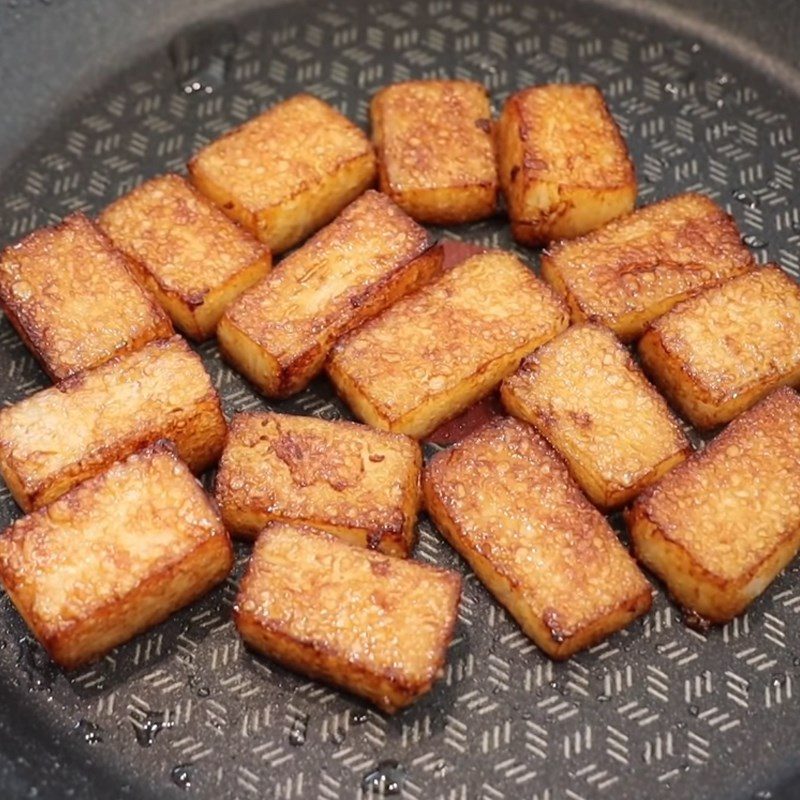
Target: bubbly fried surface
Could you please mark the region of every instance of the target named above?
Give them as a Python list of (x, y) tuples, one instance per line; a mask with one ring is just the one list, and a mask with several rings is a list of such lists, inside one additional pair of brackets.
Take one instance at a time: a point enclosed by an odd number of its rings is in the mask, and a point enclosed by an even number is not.
[(514, 237), (525, 244), (538, 244), (560, 238), (571, 238), (588, 232), (633, 209), (636, 197), (636, 179), (634, 167), (625, 143), (599, 89), (590, 85), (551, 84), (531, 87), (516, 93), (507, 100), (498, 124), (498, 158), (500, 181), (507, 199)]
[(371, 108), (373, 138), (378, 155), (380, 187), (414, 218), (426, 222), (444, 224), (482, 219), (492, 213), (496, 204), (497, 180), (489, 96), (484, 86), (474, 82), (457, 80), (419, 80), (394, 84), (379, 91), (372, 99)]
[(97, 227), (81, 213), (75, 213), (55, 227), (39, 229), (20, 242), (7, 248), (0, 256), (0, 303), (17, 331), (52, 378), (58, 380), (102, 363), (116, 354), (133, 350), (152, 340), (171, 336), (172, 328), (166, 315), (135, 280), (128, 259), (117, 251)]
[[(412, 220), (384, 195), (370, 190), (345, 209), (339, 217), (281, 263), (279, 267), (230, 306), (224, 314), (218, 333), (223, 350), (232, 362), (268, 394), (285, 395), (303, 388), (319, 369), (336, 339), (389, 305), (401, 295), (427, 280), (440, 268), (441, 256), (437, 249), (431, 252), (432, 242), (427, 231)], [(249, 357), (253, 349), (259, 356)]]
[(95, 658), (161, 620), (223, 579), (232, 566), (232, 551), (226, 531), (199, 484), (168, 448), (156, 445), (111, 466), (108, 471), (85, 482), (50, 505), (16, 521), (0, 537), (0, 578), (17, 609), (57, 663), (72, 668)]
[(544, 284), (511, 253), (492, 251), (468, 258), (435, 281), (402, 300), (336, 344), (328, 365), (329, 376), (356, 414), (374, 426), (422, 437), (484, 395), (518, 367), (520, 359), (567, 327), (567, 310)]
[(275, 252), (282, 252), (327, 222), (374, 181), (376, 168), (375, 156), (368, 138), (361, 130), (328, 104), (310, 95), (299, 94), (280, 103), (208, 145), (189, 162), (189, 172), (194, 183), (227, 213), (254, 233)]
[(560, 459), (530, 425), (508, 417), (486, 425), (454, 447), (436, 455), (425, 471), (424, 494), (427, 508), (438, 528), (473, 568), (490, 591), (506, 606), (527, 634), (550, 656), (561, 659), (604, 638), (650, 608), (650, 587), (602, 515), (585, 499)]
[(670, 309), (678, 302), (719, 281), (739, 274), (754, 267), (753, 256), (742, 243), (735, 221), (710, 199), (699, 194), (683, 194), (645, 207), (577, 240), (558, 244), (542, 257), (542, 276), (568, 301), (573, 321), (597, 321), (611, 328), (625, 342), (639, 337), (650, 322)]
[(17, 502), (26, 510), (49, 503), (81, 481), (106, 469), (110, 464), (159, 439), (172, 439), (181, 458), (199, 473), (219, 458), (225, 440), (226, 426), (218, 396), (200, 360), (177, 335), (171, 339), (152, 342), (136, 352), (116, 357), (97, 368), (74, 376), (55, 387), (45, 389), (12, 406), (0, 410), (0, 470)]
[(684, 302), (653, 323), (640, 342), (639, 350), (646, 368), (685, 416), (700, 428), (725, 423), (782, 384), (800, 385), (800, 286), (778, 267), (773, 265), (746, 273)]
[(259, 536), (236, 602), (235, 621), (247, 644), (294, 669), (364, 696), (388, 713), (408, 705), (428, 690), (441, 672), (456, 619), (462, 581), (457, 574), (409, 560), (396, 559), (345, 544), (324, 532), (308, 527), (273, 523)]
[(800, 546), (800, 396), (784, 387), (733, 421), (718, 437), (638, 498), (627, 517), (637, 556), (666, 582), (671, 592), (680, 603), (712, 621), (722, 622), (738, 614), (759, 595), (795, 554)]
[(249, 233), (235, 224), (180, 176), (169, 173), (149, 180), (105, 209), (99, 219), (99, 224), (111, 239), (137, 266), (145, 283), (155, 294), (177, 325), (196, 338), (205, 338), (213, 334), (218, 319), (227, 304), (269, 271), (272, 262), (269, 251)]
[(216, 495), (226, 525), (233, 532), (254, 536), (271, 520), (304, 522), (329, 531), (350, 542), (395, 555), (407, 556), (414, 543), (414, 526), (419, 505), (419, 483), (422, 457), (418, 444), (407, 437), (374, 430), (362, 425), (341, 421), (331, 422), (314, 418), (270, 413), (237, 414), (233, 420), (217, 476)]
[(565, 458), (573, 475), (592, 501), (603, 507), (614, 507), (626, 502), (686, 457), (692, 448), (664, 401), (636, 366), (627, 350), (608, 329), (590, 324), (572, 327), (528, 357), (517, 372), (504, 381), (501, 392), (505, 406), (514, 415), (533, 424)]

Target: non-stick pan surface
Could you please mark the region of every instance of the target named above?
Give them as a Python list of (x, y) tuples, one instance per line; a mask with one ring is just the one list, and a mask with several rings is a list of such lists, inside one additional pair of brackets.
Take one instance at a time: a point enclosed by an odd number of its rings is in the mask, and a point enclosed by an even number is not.
[[(800, 738), (800, 564), (790, 568), (743, 617), (704, 636), (686, 627), (660, 588), (653, 611), (626, 631), (564, 664), (553, 664), (536, 649), (423, 518), (417, 557), (459, 569), (467, 575), (461, 613), (445, 677), (425, 700), (390, 719), (349, 697), (283, 670), (243, 649), (230, 621), (231, 602), (249, 547), (239, 546), (237, 574), (221, 589), (82, 672), (67, 675), (50, 665), (3, 594), (0, 599), (0, 797), (61, 797), (348, 798), (397, 792), (408, 798), (539, 798), (789, 798)], [(316, 93), (365, 126), (368, 96), (380, 85), (411, 77), (454, 76), (483, 81), (499, 105), (510, 91), (537, 81), (590, 81), (602, 85), (638, 164), (641, 203), (687, 190), (708, 192), (735, 215), (760, 260), (775, 259), (797, 277), (800, 218), (796, 193), (800, 163), (800, 114), (792, 87), (705, 40), (675, 28), (597, 5), (551, 0), (532, 3), (460, 1), (378, 2), (346, 4), (296, 3), (231, 17), (194, 29), (121, 70), (64, 114), (8, 168), (0, 183), (0, 245), (79, 208), (93, 214), (148, 176), (182, 167), (196, 148), (277, 100), (302, 90)], [(349, 416), (323, 378), (294, 400), (269, 404), (221, 361), (214, 343), (199, 349), (224, 399), (226, 412), (266, 408), (333, 418)], [(6, 320), (0, 323), (0, 400), (11, 403), (48, 383)], [(502, 218), (443, 232), (446, 236), (515, 249)], [(0, 522), (8, 522), (19, 513), (5, 490), (0, 495)], [(520, 253), (535, 267), (534, 252)]]

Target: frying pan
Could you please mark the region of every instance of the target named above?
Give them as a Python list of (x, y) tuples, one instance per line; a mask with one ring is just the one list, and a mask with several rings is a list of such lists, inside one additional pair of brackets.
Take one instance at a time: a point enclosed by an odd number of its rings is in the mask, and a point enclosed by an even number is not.
[[(396, 793), (409, 798), (538, 798), (786, 798), (799, 796), (797, 743), (800, 738), (800, 573), (792, 565), (743, 616), (706, 634), (690, 630), (659, 588), (653, 611), (626, 631), (562, 665), (547, 660), (470, 574), (446, 674), (428, 698), (390, 719), (352, 698), (284, 670), (244, 650), (230, 623), (230, 606), (249, 548), (238, 546), (236, 573), (224, 587), (87, 669), (66, 675), (50, 664), (4, 596), (0, 595), (0, 797), (77, 798), (351, 798)], [(279, 99), (305, 89), (328, 100), (363, 125), (368, 97), (379, 85), (407, 78), (451, 75), (485, 82), (498, 105), (510, 91), (529, 83), (563, 80), (601, 84), (635, 156), (643, 203), (687, 189), (707, 192), (735, 215), (759, 260), (774, 259), (798, 277), (800, 220), (796, 191), (800, 161), (800, 77), (795, 49), (800, 26), (800, 6), (792, 0), (766, 2), (589, 0), (389, 2), (253, 4), (200, 0), (89, 2), (12, 0), (0, 10), (0, 245), (79, 208), (93, 213), (149, 175), (180, 168), (197, 147)], [(214, 343), (198, 348), (224, 400), (226, 412), (263, 408), (335, 418), (349, 416), (323, 378), (290, 402), (268, 403), (221, 362)], [(47, 382), (5, 319), (0, 324), (0, 400), (13, 403)], [(505, 221), (499, 218), (440, 234), (514, 250)], [(469, 572), (423, 518), (417, 557)], [(2, 525), (19, 513), (5, 490), (0, 495)], [(537, 254), (519, 251), (535, 269)]]

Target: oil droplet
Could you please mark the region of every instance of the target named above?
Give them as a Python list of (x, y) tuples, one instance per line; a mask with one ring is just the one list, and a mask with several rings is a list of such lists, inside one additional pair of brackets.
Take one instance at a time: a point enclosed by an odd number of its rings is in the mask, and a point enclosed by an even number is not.
[(782, 685), (786, 678), (786, 674), (778, 672), (772, 675), (772, 686), (778, 686)]
[(180, 89), (186, 94), (210, 94), (223, 86), (227, 79), (230, 68), (231, 60), (237, 46), (238, 36), (236, 29), (231, 23), (215, 22), (191, 26), (175, 36), (168, 45), (168, 54)]
[(743, 189), (736, 189), (731, 193), (735, 200), (749, 208), (754, 209), (759, 207), (759, 203), (758, 199)]
[(386, 796), (399, 794), (402, 790), (406, 775), (405, 766), (394, 760), (381, 760), (374, 769), (363, 775), (361, 785), (362, 791), (376, 793)]
[(695, 705), (689, 705), (688, 710), (689, 714), (693, 716), (698, 716), (699, 712), (699, 707)]
[(163, 730), (173, 726), (173, 721), (165, 721), (165, 713), (160, 711), (147, 711), (140, 725), (134, 724), (133, 726), (137, 742), (141, 747), (146, 748), (152, 746), (158, 734)]
[[(800, 658), (799, 656), (795, 656), (792, 661), (793, 665), (796, 666), (800, 666)], [(1, 646), (0, 649), (2, 649)]]
[(198, 697), (205, 698), (210, 695), (210, 690), (208, 686), (202, 685), (201, 679), (195, 675), (191, 675), (188, 680), (188, 686), (195, 691)]
[(598, 695), (597, 694), (596, 701), (602, 703), (607, 702), (611, 699), (610, 698), (609, 696), (603, 693), (602, 693)]
[(97, 744), (103, 741), (102, 730), (98, 725), (86, 719), (82, 718), (76, 724), (73, 730), (85, 740), (88, 744), (93, 745)]
[(302, 714), (294, 720), (288, 738), (289, 744), (295, 747), (303, 746), (306, 741), (308, 724), (309, 718), (307, 714)]
[(774, 794), (769, 790), (760, 790), (755, 792), (753, 796), (753, 800), (772, 800)]
[(757, 236), (753, 234), (747, 234), (742, 237), (742, 241), (746, 246), (758, 249), (766, 247), (768, 243), (764, 241)]
[(679, 93), (679, 88), (674, 84), (670, 82), (665, 83), (663, 87), (665, 92), (676, 98)]
[(172, 782), (182, 790), (188, 790), (192, 784), (192, 777), (193, 765), (188, 763), (184, 764), (179, 764), (172, 768), (170, 775)]
[(337, 727), (330, 735), (330, 739), (333, 743), (337, 745), (341, 745), (346, 739), (346, 730)]
[(368, 719), (368, 712), (361, 710), (352, 710), (350, 714), (350, 720), (351, 724), (356, 725), (361, 725), (365, 723)]

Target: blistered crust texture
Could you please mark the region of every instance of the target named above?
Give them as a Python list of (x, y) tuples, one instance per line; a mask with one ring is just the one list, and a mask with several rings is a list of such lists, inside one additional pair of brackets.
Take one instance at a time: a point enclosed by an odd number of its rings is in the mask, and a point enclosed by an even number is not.
[(568, 461), (576, 478), (593, 501), (601, 505), (618, 505), (659, 477), (662, 464), (680, 461), (691, 448), (677, 421), (670, 412), (665, 402), (636, 366), (628, 352), (608, 329), (593, 324), (572, 327), (527, 358), (517, 373), (506, 380), (502, 388), (503, 399), (511, 412), (534, 425)]
[[(50, 505), (16, 521), (0, 537), (0, 577), (18, 610), (57, 662), (72, 667), (128, 638), (139, 630), (175, 610), (177, 597), (183, 605), (226, 575), (231, 565), (230, 543), (221, 522), (198, 483), (170, 450), (156, 445), (111, 466), (108, 471), (85, 482)], [(195, 577), (187, 576), (189, 587), (167, 583), (195, 553), (202, 553), (208, 562)], [(106, 645), (96, 651), (74, 652), (72, 638), (92, 643), (93, 634)], [(141, 613), (165, 588), (156, 617), (142, 620)], [(125, 608), (131, 597), (139, 598), (122, 619), (114, 619), (115, 607)], [(138, 596), (144, 586), (149, 596)], [(116, 631), (107, 629), (112, 623), (119, 627)]]
[(58, 380), (102, 363), (117, 353), (136, 349), (149, 341), (171, 335), (171, 324), (162, 310), (135, 280), (128, 261), (83, 214), (70, 215), (56, 227), (39, 229), (17, 244), (7, 248), (0, 257), (0, 303), (17, 330), (53, 379)]
[[(435, 398), (441, 397), (446, 406), (448, 395), (456, 393), (496, 361), (511, 356), (503, 374), (498, 375), (496, 383), (516, 368), (521, 358), (565, 328), (568, 322), (566, 309), (546, 286), (512, 254), (498, 250), (471, 257), (415, 293), (408, 296), (342, 340), (334, 349), (328, 371), (339, 389), (347, 397), (341, 376), (355, 386), (375, 412), (390, 424)], [(490, 390), (490, 386), (468, 399), (469, 403)]]
[[(427, 507), (438, 527), (471, 564), (483, 581), (507, 603), (528, 634), (550, 654), (562, 657), (573, 652), (570, 640), (595, 627), (602, 634), (610, 632), (603, 621), (624, 609), (618, 628), (650, 607), (650, 587), (602, 515), (585, 499), (560, 459), (530, 425), (508, 417), (485, 426), (453, 448), (436, 456), (426, 471), (425, 492)], [(495, 588), (505, 584), (505, 599)], [(601, 636), (580, 640), (582, 646)]]
[(226, 426), (217, 394), (200, 360), (178, 336), (149, 344), (137, 352), (116, 357), (98, 368), (74, 376), (56, 387), (48, 388), (0, 412), (0, 467), (16, 499), (26, 510), (50, 502), (80, 481), (100, 472), (114, 461), (124, 458), (144, 445), (163, 438), (172, 440), (181, 456), (196, 471), (202, 471), (219, 457), (225, 438)]
[(329, 105), (311, 95), (300, 94), (276, 105), (208, 145), (189, 162), (189, 171), (195, 185), (278, 253), (285, 250), (327, 222), (374, 181), (376, 166), (372, 145), (361, 130)]
[[(266, 354), (266, 360), (273, 362), (278, 373), (273, 391), (280, 393), (300, 388), (313, 374), (308, 365), (318, 368), (335, 339), (393, 301), (396, 295), (414, 287), (418, 279), (430, 276), (416, 276), (414, 261), (432, 247), (429, 234), (384, 195), (370, 190), (345, 209), (339, 217), (281, 263), (279, 267), (230, 306), (223, 317), (223, 327), (231, 327)], [(226, 348), (233, 361), (237, 362), (237, 354)], [(228, 347), (221, 329), (222, 347)], [(432, 267), (438, 268), (438, 260), (431, 260)], [(282, 380), (291, 386), (280, 386)]]
[(273, 523), (259, 536), (237, 599), (236, 623), (251, 645), (294, 668), (364, 695), (388, 712), (409, 703), (428, 690), (440, 673), (456, 619), (461, 581), (457, 574), (409, 560), (397, 559), (351, 546), (312, 528)]
[[(746, 405), (751, 405), (781, 383), (800, 384), (800, 286), (776, 266), (769, 266), (740, 276), (683, 303), (655, 322), (640, 347), (647, 367), (688, 417), (701, 426), (723, 423), (743, 409), (739, 399), (746, 397)], [(696, 411), (695, 403), (703, 404), (707, 407)], [(658, 355), (649, 358), (650, 350)]]
[(571, 238), (584, 234), (633, 209), (637, 191), (635, 170), (625, 142), (600, 90), (596, 86), (553, 84), (527, 88), (513, 95), (507, 100), (498, 123), (497, 142), (500, 181), (508, 203), (512, 233), (519, 242), (534, 245), (561, 238)]
[(731, 423), (717, 438), (640, 497), (633, 507), (634, 517), (643, 517), (657, 529), (659, 536), (679, 546), (700, 569), (719, 580), (736, 580), (757, 567), (787, 536), (800, 530), (800, 397), (793, 391), (784, 387)]
[(162, 290), (174, 294), (190, 307), (201, 305), (208, 295), (218, 290), (257, 261), (263, 261), (267, 272), (271, 262), (268, 250), (250, 234), (235, 224), (180, 176), (169, 174), (152, 179), (115, 202), (100, 215), (99, 223), (115, 244), (130, 257), (136, 260)]
[(497, 191), (497, 179), (489, 96), (482, 85), (467, 81), (449, 81), (429, 80), (395, 84), (378, 91), (371, 103), (372, 130), (379, 161), (380, 187), (414, 217), (422, 221), (445, 223), (449, 221), (460, 222), (478, 219), (493, 212)]
[(376, 431), (365, 426), (347, 422), (330, 422), (314, 418), (267, 413), (237, 415), (233, 418), (226, 446), (217, 476), (216, 495), (225, 522), (233, 532), (254, 535), (270, 520), (297, 520), (332, 530), (348, 540), (397, 555), (408, 555), (414, 539), (414, 525), (418, 508), (421, 453), (418, 445), (407, 437)]
[(651, 320), (669, 310), (677, 302), (720, 280), (732, 277), (755, 266), (752, 255), (742, 243), (735, 221), (710, 199), (699, 194), (683, 194), (645, 207), (577, 240), (556, 245), (542, 257), (542, 275), (567, 299), (574, 321), (594, 320), (605, 324), (626, 340), (637, 337)]

